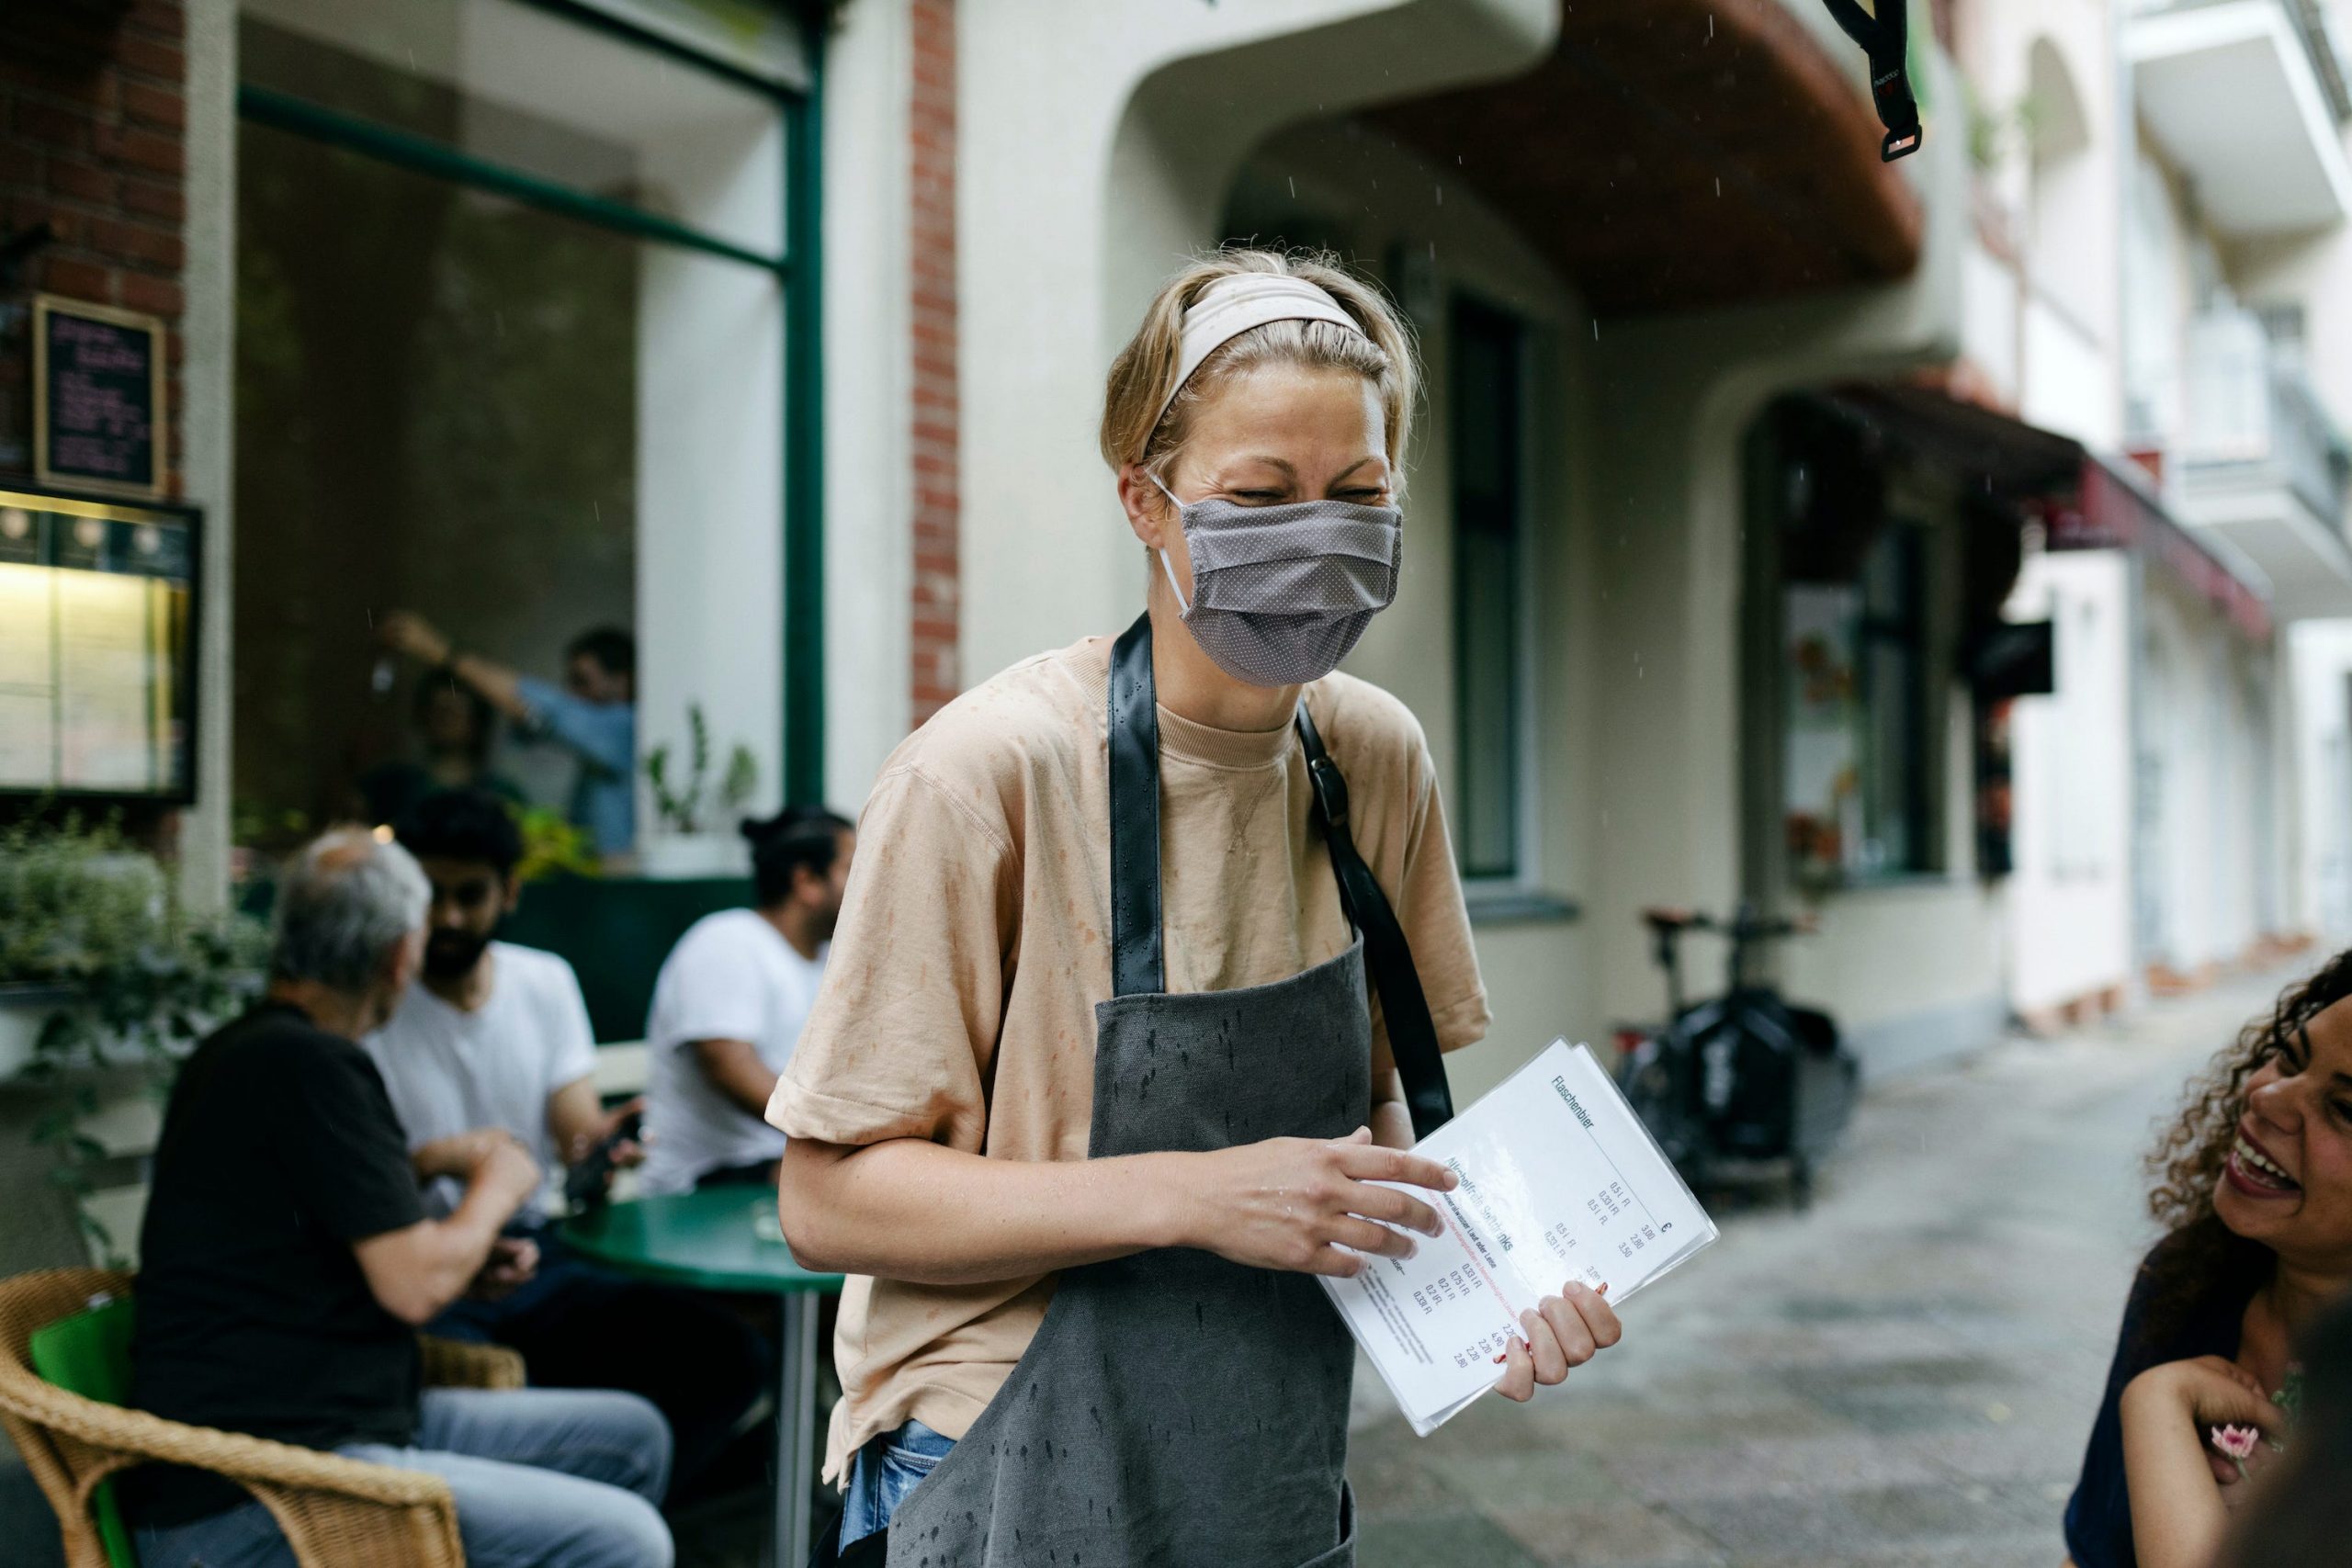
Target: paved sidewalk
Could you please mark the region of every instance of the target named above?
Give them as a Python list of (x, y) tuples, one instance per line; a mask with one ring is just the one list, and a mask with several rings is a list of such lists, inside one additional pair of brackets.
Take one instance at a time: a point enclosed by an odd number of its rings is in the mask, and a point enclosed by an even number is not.
[(2079, 1464), (2132, 1265), (2154, 1235), (2140, 1205), (2139, 1158), (2188, 1074), (2267, 1002), (2287, 976), (2281, 971), (2146, 1010), (2132, 1021), (2050, 1042), (2007, 1041), (1967, 1066), (1887, 1087), (1870, 1095), (1811, 1212), (1793, 1215), (1769, 1196), (1746, 1213), (1720, 1203), (1723, 1240), (1628, 1309), (1626, 1341), (1528, 1408), (1485, 1399), (1428, 1439), (1417, 1439), (1392, 1412), (1359, 1425), (1351, 1465), (1363, 1518), (1363, 1568), (2055, 1568), (2064, 1555), (2058, 1524)]

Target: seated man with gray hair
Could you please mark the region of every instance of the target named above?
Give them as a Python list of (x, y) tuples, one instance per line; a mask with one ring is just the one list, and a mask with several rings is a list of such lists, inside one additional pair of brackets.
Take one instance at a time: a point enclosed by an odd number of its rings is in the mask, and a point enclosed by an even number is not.
[[(465, 1133), (410, 1152), (378, 1069), (356, 1040), (389, 1017), (420, 964), (429, 886), (406, 851), (350, 829), (326, 833), (293, 860), (278, 889), (270, 981), (263, 1000), (200, 1044), (178, 1075), (155, 1154), (137, 1294), (132, 1404), (162, 1416), (440, 1474), (451, 1487), (467, 1562), (478, 1568), (668, 1568), (673, 1543), (656, 1506), (667, 1484), (672, 1439), (661, 1414), (637, 1396), (601, 1391), (422, 1389), (417, 1328), (470, 1290), (512, 1287), (534, 1264), (528, 1245), (502, 1241), (502, 1229), (540, 1181), (537, 1164), (506, 1133)], [(293, 1558), (266, 1507), (225, 1480), (199, 1471), (149, 1467), (125, 1477), (125, 1496), (144, 1568), (277, 1568)], [(425, 1216), (418, 1180), (440, 1175), (461, 1181), (465, 1196), (446, 1220)]]

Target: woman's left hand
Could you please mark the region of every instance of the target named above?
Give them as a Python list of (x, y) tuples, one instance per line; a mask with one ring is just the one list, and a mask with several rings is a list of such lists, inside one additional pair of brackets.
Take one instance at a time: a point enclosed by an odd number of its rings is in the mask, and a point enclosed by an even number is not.
[(1570, 1369), (1589, 1360), (1598, 1351), (1619, 1343), (1623, 1325), (1605, 1299), (1606, 1283), (1598, 1291), (1571, 1280), (1559, 1295), (1545, 1297), (1537, 1309), (1521, 1314), (1524, 1340), (1515, 1339), (1505, 1348), (1505, 1372), (1495, 1387), (1503, 1396), (1521, 1403), (1531, 1399), (1535, 1386), (1563, 1382)]

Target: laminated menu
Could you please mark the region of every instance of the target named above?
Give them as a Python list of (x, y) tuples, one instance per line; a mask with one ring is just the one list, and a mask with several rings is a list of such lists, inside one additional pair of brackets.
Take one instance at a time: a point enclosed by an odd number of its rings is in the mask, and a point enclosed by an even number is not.
[(1452, 1168), (1459, 1183), (1450, 1193), (1404, 1188), (1436, 1207), (1446, 1226), (1441, 1236), (1419, 1235), (1413, 1258), (1370, 1257), (1357, 1276), (1322, 1281), (1418, 1434), (1426, 1436), (1493, 1386), (1502, 1371), (1494, 1358), (1522, 1333), (1519, 1315), (1573, 1280), (1600, 1288), (1615, 1307), (1714, 1241), (1717, 1229), (1587, 1047), (1555, 1041), (1486, 1096), (1415, 1146), (1414, 1152)]

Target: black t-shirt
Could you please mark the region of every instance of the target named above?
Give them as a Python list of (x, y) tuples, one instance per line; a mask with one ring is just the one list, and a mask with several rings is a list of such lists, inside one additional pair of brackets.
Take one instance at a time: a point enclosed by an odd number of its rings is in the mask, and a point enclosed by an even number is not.
[[(315, 1027), (297, 1007), (266, 1002), (207, 1039), (182, 1067), (164, 1121), (144, 1220), (132, 1356), (132, 1404), (162, 1417), (325, 1450), (357, 1441), (406, 1446), (414, 1433), (421, 1378), (416, 1333), (376, 1302), (353, 1250), (354, 1243), (413, 1224), (425, 1217), (403, 1134), (376, 1066), (356, 1043)], [(130, 1500), (141, 1521), (164, 1525), (203, 1517), (243, 1500), (245, 1494), (197, 1472), (149, 1469), (131, 1477)]]
[(2207, 1356), (2235, 1357), (2241, 1347), (2243, 1319), (2258, 1280), (2242, 1273), (2211, 1281), (2187, 1312), (2174, 1314), (2171, 1327), (2160, 1337), (2148, 1331), (2154, 1278), (2166, 1270), (2170, 1252), (2182, 1244), (2177, 1235), (2159, 1242), (2143, 1263), (2128, 1301), (2106, 1392), (2092, 1431), (2081, 1476), (2064, 1515), (2064, 1540), (2075, 1568), (2135, 1568), (2138, 1562), (2130, 1511), (2120, 1413), (2120, 1395), (2133, 1378), (2154, 1366)]

